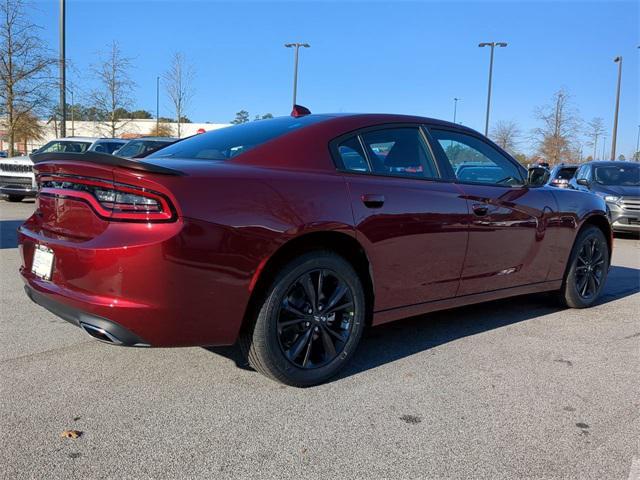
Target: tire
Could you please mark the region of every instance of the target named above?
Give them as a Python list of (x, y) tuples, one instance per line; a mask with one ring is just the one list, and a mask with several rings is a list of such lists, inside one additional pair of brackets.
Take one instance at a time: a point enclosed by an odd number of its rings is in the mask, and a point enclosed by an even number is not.
[(338, 373), (352, 357), (359, 343), (365, 324), (365, 297), (361, 281), (354, 269), (343, 257), (328, 251), (314, 251), (305, 254), (286, 264), (278, 273), (265, 294), (252, 323), (241, 335), (240, 345), (250, 364), (255, 370), (274, 380), (294, 387), (307, 387), (322, 383)]
[(604, 287), (608, 273), (610, 260), (608, 244), (604, 234), (600, 229), (592, 225), (589, 225), (579, 232), (570, 255), (567, 269), (560, 293), (560, 299), (563, 304), (572, 308), (589, 308), (596, 302)]
[(7, 197), (7, 201), (12, 202), (21, 202), (24, 198), (24, 196), (20, 195), (8, 195)]

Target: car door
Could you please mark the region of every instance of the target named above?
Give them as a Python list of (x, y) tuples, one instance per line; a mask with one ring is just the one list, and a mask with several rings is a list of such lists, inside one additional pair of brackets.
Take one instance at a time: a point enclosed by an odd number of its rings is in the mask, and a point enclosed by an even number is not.
[(468, 231), (464, 222), (468, 215), (467, 204), (456, 185), (442, 180), (439, 167), (427, 141), (426, 132), (416, 125), (388, 125), (367, 129), (339, 138), (332, 143), (332, 150), (338, 167), (343, 173), (349, 189), (358, 238), (365, 245), (371, 264), (375, 281), (375, 310), (379, 311), (431, 301), (455, 296), (459, 284), (467, 243)]
[(464, 193), (469, 205), (469, 242), (458, 295), (467, 295), (545, 281), (548, 273), (550, 253), (547, 249), (552, 247), (545, 239), (548, 220), (555, 208), (555, 199), (547, 188), (528, 187), (525, 183), (526, 171), (506, 154), (474, 132), (433, 126), (429, 130), (434, 140), (434, 152), (447, 163), (450, 173)]

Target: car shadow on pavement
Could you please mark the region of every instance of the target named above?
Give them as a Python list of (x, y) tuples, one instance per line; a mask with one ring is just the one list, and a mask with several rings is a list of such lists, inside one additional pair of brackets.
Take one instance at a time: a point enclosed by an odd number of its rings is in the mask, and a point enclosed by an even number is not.
[[(458, 339), (540, 317), (563, 310), (554, 294), (544, 293), (517, 297), (468, 306), (405, 319), (368, 329), (365, 332), (357, 353), (349, 365), (330, 382), (354, 375)], [(618, 266), (612, 266), (604, 291), (597, 305), (602, 305), (640, 292), (640, 269)], [(207, 347), (208, 351), (225, 357), (234, 361), (239, 368), (250, 369), (245, 359), (236, 345), (231, 347)]]
[(0, 249), (9, 249), (17, 247), (17, 230), (20, 225), (25, 222), (23, 220), (0, 220)]

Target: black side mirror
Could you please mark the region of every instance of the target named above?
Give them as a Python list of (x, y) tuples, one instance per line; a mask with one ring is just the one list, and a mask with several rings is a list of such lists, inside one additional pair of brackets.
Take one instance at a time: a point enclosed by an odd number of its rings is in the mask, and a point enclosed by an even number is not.
[(590, 182), (585, 178), (580, 178), (576, 180), (576, 183), (579, 185), (587, 187), (587, 188), (590, 187)]
[(548, 169), (540, 166), (535, 166), (528, 169), (528, 177), (527, 181), (528, 185), (535, 186), (540, 186), (544, 185), (548, 181), (550, 173)]

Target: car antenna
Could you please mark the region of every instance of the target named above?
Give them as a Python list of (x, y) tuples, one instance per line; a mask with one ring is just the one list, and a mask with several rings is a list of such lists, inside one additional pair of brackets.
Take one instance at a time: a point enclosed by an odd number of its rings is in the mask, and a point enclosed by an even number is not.
[(299, 105), (295, 104), (297, 105), (294, 105), (292, 110), (291, 112), (291, 116), (296, 118), (311, 114), (311, 111), (307, 108), (303, 106)]

